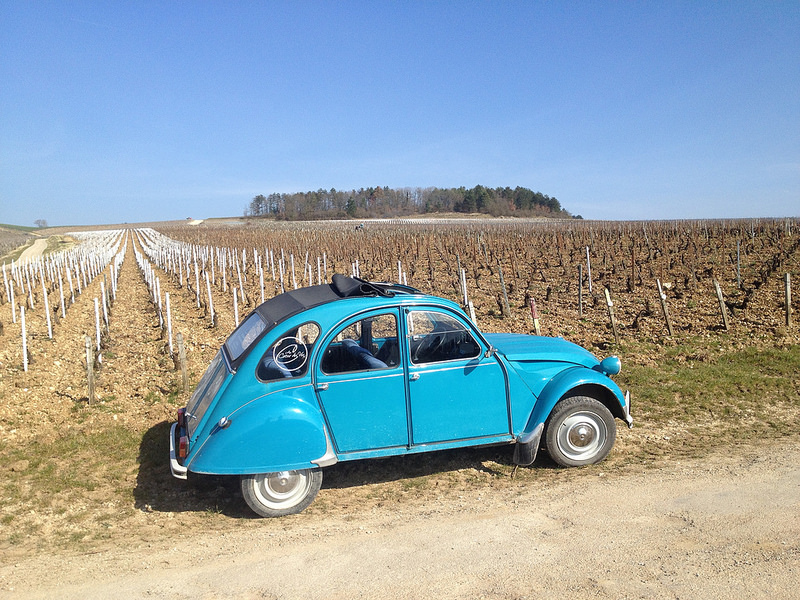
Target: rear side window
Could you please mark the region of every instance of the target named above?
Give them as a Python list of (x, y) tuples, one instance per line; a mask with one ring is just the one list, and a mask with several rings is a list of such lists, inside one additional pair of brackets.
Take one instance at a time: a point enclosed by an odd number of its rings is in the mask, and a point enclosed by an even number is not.
[(212, 361), (197, 386), (187, 406), (186, 412), (187, 420), (187, 428), (189, 436), (193, 436), (197, 426), (202, 419), (211, 402), (219, 391), (228, 373), (225, 362), (220, 350)]
[(232, 361), (236, 361), (258, 338), (262, 332), (266, 329), (266, 324), (258, 313), (254, 312), (229, 336), (225, 343), (226, 348)]
[(320, 331), (319, 326), (315, 323), (309, 322), (286, 331), (265, 353), (259, 362), (257, 370), (257, 378), (263, 381), (269, 381), (299, 377), (305, 375), (314, 344), (318, 339)]

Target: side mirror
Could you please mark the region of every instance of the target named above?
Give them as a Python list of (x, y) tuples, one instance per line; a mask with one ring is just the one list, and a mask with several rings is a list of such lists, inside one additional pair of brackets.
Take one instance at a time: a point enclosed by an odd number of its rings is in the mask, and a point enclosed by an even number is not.
[(484, 356), (485, 358), (489, 358), (495, 355), (497, 351), (493, 346), (490, 346), (488, 350), (485, 352)]

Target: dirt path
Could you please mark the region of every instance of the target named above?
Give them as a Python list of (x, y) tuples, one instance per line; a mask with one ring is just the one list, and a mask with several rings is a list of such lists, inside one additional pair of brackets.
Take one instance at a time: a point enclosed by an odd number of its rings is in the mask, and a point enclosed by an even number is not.
[(37, 257), (42, 255), (47, 247), (47, 238), (43, 239), (39, 238), (41, 239), (36, 239), (32, 245), (23, 251), (19, 258), (23, 262)]
[(586, 470), (547, 487), (510, 487), (498, 491), (483, 489), (423, 507), (381, 508), (309, 520), (286, 518), (279, 529), (262, 520), (245, 530), (158, 539), (135, 548), (117, 548), (87, 555), (27, 559), (0, 568), (0, 597), (104, 599), (125, 590), (125, 597), (221, 598), (531, 598), (554, 597), (637, 598), (796, 598), (800, 569), (800, 449), (795, 439), (770, 446), (742, 448), (733, 453), (633, 472)]

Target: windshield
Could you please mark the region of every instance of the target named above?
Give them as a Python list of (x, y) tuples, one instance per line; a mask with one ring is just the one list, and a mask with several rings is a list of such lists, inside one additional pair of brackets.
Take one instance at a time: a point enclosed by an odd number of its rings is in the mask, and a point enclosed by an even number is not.
[(259, 336), (266, 328), (266, 324), (258, 313), (252, 312), (249, 316), (229, 337), (225, 343), (226, 349), (230, 357), (232, 362), (235, 361), (244, 354), (247, 349), (257, 340)]
[(222, 385), (228, 372), (221, 352), (218, 352), (203, 376), (196, 388), (186, 408), (187, 431), (190, 437), (193, 435), (196, 428)]

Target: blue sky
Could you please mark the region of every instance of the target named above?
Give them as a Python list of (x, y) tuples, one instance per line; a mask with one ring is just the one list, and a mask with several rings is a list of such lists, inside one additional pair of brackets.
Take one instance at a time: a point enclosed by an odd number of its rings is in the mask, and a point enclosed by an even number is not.
[(263, 193), (387, 186), (394, 187), (523, 186), (555, 197), (572, 213), (598, 219), (648, 219), (800, 216), (800, 2), (103, 2), (0, 1), (0, 222), (30, 225), (38, 218), (56, 226), (240, 215), (253, 196)]

